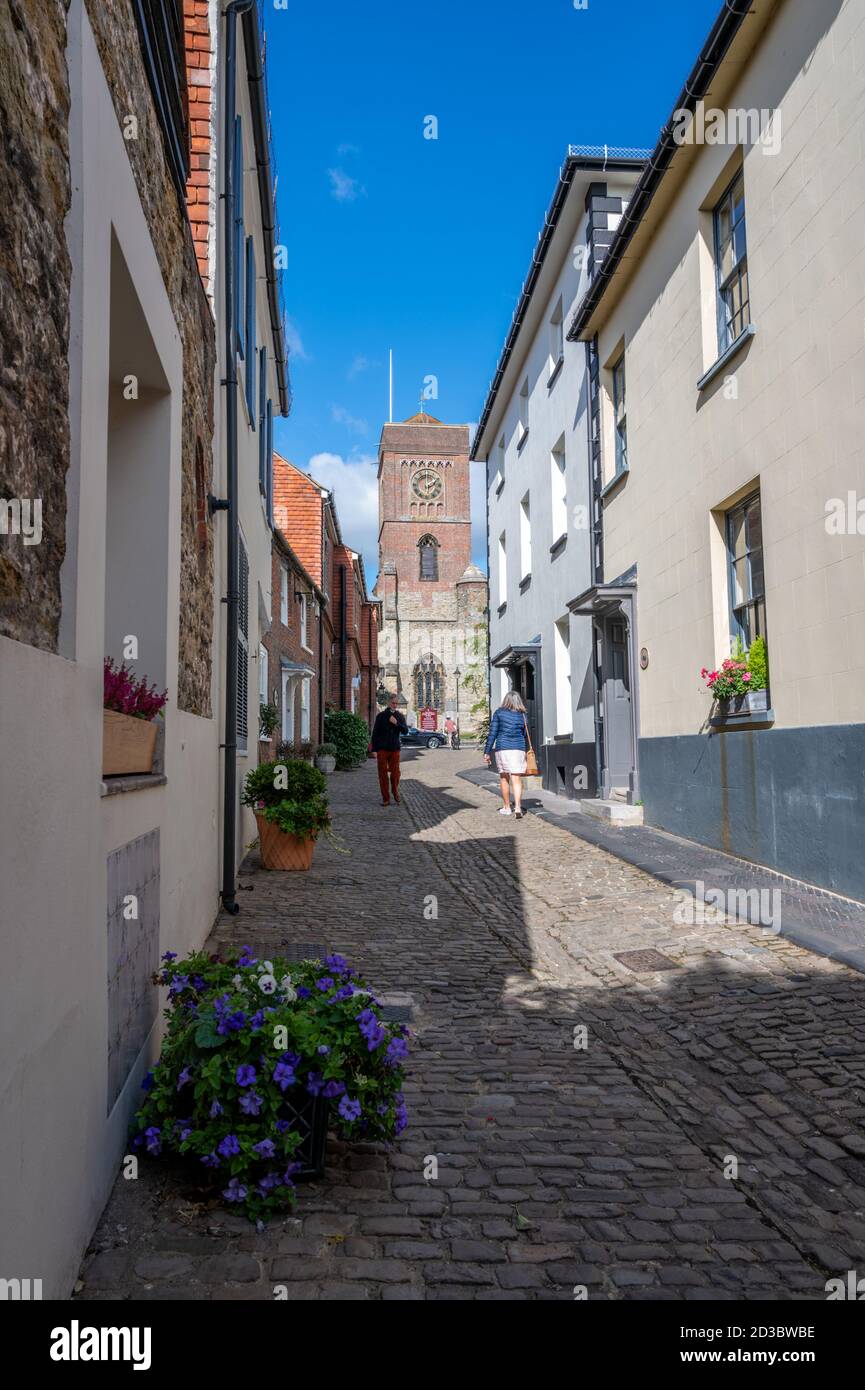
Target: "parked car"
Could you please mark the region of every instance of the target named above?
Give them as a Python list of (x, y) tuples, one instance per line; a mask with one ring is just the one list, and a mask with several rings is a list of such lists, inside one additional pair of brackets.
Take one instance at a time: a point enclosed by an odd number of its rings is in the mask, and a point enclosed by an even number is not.
[(411, 725), (405, 734), (400, 735), (402, 745), (424, 746), (431, 750), (443, 747), (446, 742), (446, 736), (441, 732), (425, 730), (421, 730)]

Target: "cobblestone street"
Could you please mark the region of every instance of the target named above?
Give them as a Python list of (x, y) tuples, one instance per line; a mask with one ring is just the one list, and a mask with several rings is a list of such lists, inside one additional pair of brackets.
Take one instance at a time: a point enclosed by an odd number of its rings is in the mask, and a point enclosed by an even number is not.
[[(381, 809), (373, 765), (329, 778), (337, 834), (350, 855), (320, 841), (310, 874), (243, 874), (240, 918), (220, 917), (209, 943), (248, 942), (258, 956), (277, 957), (285, 944), (318, 943), (344, 954), (378, 994), (411, 994), (413, 1039), (406, 1092), (411, 1122), (393, 1149), (331, 1144), (325, 1181), (301, 1187), (296, 1211), (259, 1232), (242, 1218), (201, 1202), (181, 1169), (145, 1160), (137, 1182), (118, 1180), (82, 1268), (77, 1299), (273, 1299), (281, 1285), (293, 1299), (575, 1299), (711, 1299), (825, 1299), (827, 1278), (865, 1267), (865, 977), (748, 924), (678, 925), (672, 916), (680, 896), (648, 875), (536, 816), (505, 820), (488, 792), (457, 775), (479, 764), (477, 752), (416, 752), (403, 756), (403, 805)], [(635, 971), (616, 956), (646, 949), (662, 953), (661, 970)], [(423, 1176), (428, 1155), (438, 1158), (438, 1178)]]

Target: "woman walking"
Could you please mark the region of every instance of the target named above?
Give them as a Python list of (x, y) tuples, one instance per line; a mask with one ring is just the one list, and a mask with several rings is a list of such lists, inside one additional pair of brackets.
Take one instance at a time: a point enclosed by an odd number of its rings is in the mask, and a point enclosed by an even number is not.
[(484, 751), (484, 758), (489, 767), (494, 749), (496, 766), (500, 776), (500, 786), (503, 804), (498, 814), (505, 816), (511, 815), (510, 790), (513, 785), (514, 811), (517, 820), (524, 816), (521, 804), (522, 792), (522, 779), (526, 772), (528, 739), (525, 704), (517, 692), (510, 691), (493, 715)]

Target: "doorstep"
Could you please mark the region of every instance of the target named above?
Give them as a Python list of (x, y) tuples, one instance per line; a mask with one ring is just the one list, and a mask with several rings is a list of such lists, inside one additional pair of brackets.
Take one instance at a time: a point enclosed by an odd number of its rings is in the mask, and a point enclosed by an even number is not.
[(577, 804), (581, 812), (598, 820), (621, 826), (643, 826), (643, 805), (633, 805), (614, 799), (607, 800), (590, 798), (583, 798)]

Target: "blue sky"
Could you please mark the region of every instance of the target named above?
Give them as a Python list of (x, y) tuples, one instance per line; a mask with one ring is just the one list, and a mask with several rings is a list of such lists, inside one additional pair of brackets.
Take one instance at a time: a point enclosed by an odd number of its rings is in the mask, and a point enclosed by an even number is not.
[[(645, 0), (590, 0), (583, 10), (573, 0), (420, 2), (396, 0), (362, 4), (264, 0), (268, 80), (278, 181), (280, 240), (289, 248), (284, 288), (289, 319), (294, 403), (290, 419), (276, 422), (275, 443), (281, 453), (334, 489), (345, 540), (363, 552), (370, 586), (377, 571), (375, 461), (380, 430), (387, 413), (387, 351), (394, 350), (394, 419), (416, 411), (425, 376), (438, 377), (438, 398), (426, 407), (446, 422), (476, 423), (568, 143), (652, 147), (721, 4), (717, 0), (662, 6)], [(475, 560), (485, 567), (481, 487), (474, 486)], [(437, 117), (438, 139), (424, 139), (424, 118)]]

